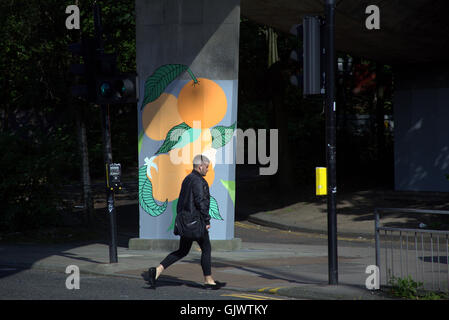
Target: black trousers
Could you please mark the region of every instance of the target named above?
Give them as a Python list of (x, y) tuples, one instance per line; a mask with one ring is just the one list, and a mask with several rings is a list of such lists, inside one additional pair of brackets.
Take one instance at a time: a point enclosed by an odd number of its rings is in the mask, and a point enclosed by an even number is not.
[(209, 232), (206, 231), (204, 236), (201, 238), (196, 240), (188, 239), (181, 236), (180, 241), (179, 249), (171, 253), (160, 263), (165, 269), (174, 263), (183, 258), (188, 254), (191, 248), (193, 241), (196, 241), (199, 245), (202, 251), (201, 258), (201, 265), (204, 276), (211, 276), (211, 246), (209, 236)]

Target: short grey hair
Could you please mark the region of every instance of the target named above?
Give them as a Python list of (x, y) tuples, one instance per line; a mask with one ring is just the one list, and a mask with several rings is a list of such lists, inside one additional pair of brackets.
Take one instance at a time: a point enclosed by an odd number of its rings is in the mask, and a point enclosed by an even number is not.
[(201, 154), (197, 155), (193, 158), (193, 168), (195, 169), (202, 164), (209, 164), (210, 162), (210, 160), (205, 156)]

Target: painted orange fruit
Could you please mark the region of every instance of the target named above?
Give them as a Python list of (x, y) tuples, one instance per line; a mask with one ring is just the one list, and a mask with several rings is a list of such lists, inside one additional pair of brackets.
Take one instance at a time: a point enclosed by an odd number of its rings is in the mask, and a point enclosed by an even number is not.
[[(157, 201), (163, 202), (168, 199), (169, 202), (178, 199), (181, 188), (182, 182), (184, 179), (193, 169), (192, 162), (188, 163), (184, 163), (182, 162), (178, 164), (173, 163), (170, 158), (170, 154), (161, 154), (154, 159), (154, 163), (158, 166), (158, 170), (151, 166), (151, 178), (153, 189), (153, 196)], [(214, 180), (215, 174), (212, 164), (211, 166), (210, 164), (208, 174), (204, 177), (210, 187)], [(176, 151), (173, 150), (169, 152)]]
[(169, 130), (175, 126), (183, 122), (178, 112), (177, 99), (174, 95), (166, 93), (162, 93), (160, 97), (154, 101), (147, 104), (142, 111), (142, 121), (143, 129), (148, 137), (154, 140), (164, 140)]
[(198, 83), (195, 85), (193, 80), (187, 83), (181, 90), (178, 97), (178, 112), (183, 121), (191, 127), (202, 128), (209, 128), (215, 125), (221, 121), (227, 112), (227, 101), (226, 96), (222, 88), (214, 81), (204, 78), (198, 78)]

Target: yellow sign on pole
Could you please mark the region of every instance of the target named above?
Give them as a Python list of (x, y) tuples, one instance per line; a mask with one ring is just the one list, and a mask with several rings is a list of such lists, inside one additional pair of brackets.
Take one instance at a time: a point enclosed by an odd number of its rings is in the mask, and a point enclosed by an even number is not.
[(327, 168), (325, 167), (316, 167), (316, 195), (327, 195)]

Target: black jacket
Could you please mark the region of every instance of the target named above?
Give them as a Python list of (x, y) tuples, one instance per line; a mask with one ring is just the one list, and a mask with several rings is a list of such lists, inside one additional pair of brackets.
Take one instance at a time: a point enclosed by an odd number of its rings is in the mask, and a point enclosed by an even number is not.
[(194, 170), (184, 179), (182, 184), (180, 194), (177, 205), (177, 214), (180, 215), (185, 212), (194, 216), (200, 216), (205, 225), (209, 225), (210, 223), (209, 206), (210, 208), (210, 198), (209, 187), (207, 181), (203, 178), (201, 174)]

